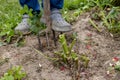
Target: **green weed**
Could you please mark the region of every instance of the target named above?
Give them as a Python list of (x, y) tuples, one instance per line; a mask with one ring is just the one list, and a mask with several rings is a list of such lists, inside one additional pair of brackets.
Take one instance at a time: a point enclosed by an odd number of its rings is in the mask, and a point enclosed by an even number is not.
[(91, 1), (95, 4), (93, 5), (97, 5), (95, 6), (96, 8), (96, 12), (94, 14), (94, 18), (97, 18), (102, 21), (104, 27), (105, 25), (109, 31), (114, 34), (118, 34), (119, 36), (120, 32), (120, 19), (119, 18), (120, 14), (119, 16), (120, 8), (120, 7), (115, 7), (112, 5), (113, 1), (116, 1), (114, 0), (93, 0)]
[(4, 0), (0, 0), (0, 16), (1, 14), (0, 23), (0, 39), (5, 39), (2, 41), (5, 41), (9, 43), (10, 42), (12, 37), (15, 35), (14, 31), (15, 25), (16, 27), (18, 23), (19, 23), (21, 19), (21, 14), (19, 13), (20, 9), (18, 2), (14, 1), (15, 2), (10, 1), (12, 2), (7, 2)]

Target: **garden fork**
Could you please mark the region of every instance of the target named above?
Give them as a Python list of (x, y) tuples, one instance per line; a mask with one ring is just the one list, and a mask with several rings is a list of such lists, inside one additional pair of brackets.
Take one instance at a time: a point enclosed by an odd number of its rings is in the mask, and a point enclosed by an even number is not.
[(44, 6), (44, 14), (46, 22), (47, 29), (46, 27), (46, 29), (39, 32), (38, 35), (38, 39), (40, 50), (42, 50), (43, 49), (40, 37), (40, 34), (45, 33), (46, 35), (46, 41), (48, 49), (50, 48), (50, 46), (48, 34), (51, 30), (53, 33), (53, 37), (55, 45), (56, 47), (56, 43), (55, 32), (56, 31), (52, 30), (52, 26), (51, 28), (52, 24), (50, 16), (51, 12), (50, 11), (50, 0), (44, 0), (43, 4)]

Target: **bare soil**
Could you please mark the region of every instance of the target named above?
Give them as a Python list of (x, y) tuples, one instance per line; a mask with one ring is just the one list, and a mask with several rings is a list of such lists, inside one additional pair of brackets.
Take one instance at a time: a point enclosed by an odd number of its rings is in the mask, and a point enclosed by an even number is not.
[[(120, 80), (120, 79), (115, 79), (116, 75), (117, 74), (113, 74), (107, 75), (107, 71), (109, 66), (109, 63), (112, 61), (113, 57), (117, 57), (116, 56), (120, 58), (120, 41), (117, 39), (116, 41), (105, 28), (100, 25), (99, 26), (102, 31), (100, 32), (98, 32), (94, 27), (93, 28), (89, 22), (89, 14), (87, 13), (82, 15), (81, 15), (76, 23), (74, 23), (73, 27), (75, 32), (77, 32), (79, 41), (78, 53), (79, 55), (83, 54), (87, 55), (90, 59), (90, 62), (88, 68), (81, 72), (80, 73), (80, 79), (78, 80)], [(21, 47), (15, 47), (14, 44), (12, 44), (5, 46), (0, 47), (0, 62), (2, 62), (4, 58), (9, 58), (8, 62), (1, 63), (0, 66), (0, 76), (2, 76), (11, 66), (15, 66), (19, 65), (23, 66), (23, 70), (27, 73), (27, 78), (26, 76), (25, 80), (72, 80), (72, 78), (68, 69), (64, 69), (64, 70), (58, 67), (53, 66), (53, 62), (42, 55), (42, 54), (52, 56), (53, 52), (59, 50), (59, 45), (58, 43), (58, 48), (51, 47), (53, 48), (51, 50), (43, 49), (45, 50), (41, 53), (39, 53), (34, 49), (38, 49), (38, 41), (36, 36), (34, 35), (27, 35), (29, 36), (25, 36), (25, 45)], [(44, 39), (43, 40), (44, 42)]]

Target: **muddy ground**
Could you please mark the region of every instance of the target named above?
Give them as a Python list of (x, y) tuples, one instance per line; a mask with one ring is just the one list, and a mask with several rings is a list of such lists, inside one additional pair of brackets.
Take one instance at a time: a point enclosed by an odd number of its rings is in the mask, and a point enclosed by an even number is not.
[[(107, 71), (109, 66), (109, 64), (113, 58), (114, 57), (120, 57), (120, 42), (117, 38), (117, 41), (105, 28), (100, 25), (99, 26), (101, 30), (101, 32), (98, 32), (95, 28), (90, 25), (89, 20), (89, 14), (85, 14), (81, 16), (80, 16), (77, 22), (73, 24), (74, 32), (77, 32), (79, 41), (80, 41), (79, 46), (78, 53), (79, 51), (78, 55), (85, 54), (89, 57), (90, 60), (88, 68), (85, 71), (81, 72), (80, 73), (80, 77), (81, 76), (79, 80), (120, 80), (120, 79), (116, 79), (116, 73), (107, 75)], [(26, 76), (25, 80), (72, 80), (72, 78), (70, 75), (69, 69), (68, 71), (67, 69), (61, 70), (60, 68), (53, 66), (53, 62), (46, 58), (35, 50), (36, 49), (38, 49), (38, 42), (36, 36), (31, 34), (32, 35), (25, 36), (25, 45), (21, 47), (15, 47), (14, 44), (10, 44), (10, 45), (0, 47), (0, 61), (1, 61), (6, 58), (9, 58), (9, 61), (2, 64), (0, 64), (0, 76), (1, 76), (12, 66), (22, 65), (23, 67), (23, 68), (27, 74), (27, 78)], [(53, 48), (50, 51), (46, 49), (42, 52), (42, 54), (46, 55), (50, 54), (48, 55), (52, 56), (50, 55), (54, 53), (54, 51), (59, 50), (59, 48)]]

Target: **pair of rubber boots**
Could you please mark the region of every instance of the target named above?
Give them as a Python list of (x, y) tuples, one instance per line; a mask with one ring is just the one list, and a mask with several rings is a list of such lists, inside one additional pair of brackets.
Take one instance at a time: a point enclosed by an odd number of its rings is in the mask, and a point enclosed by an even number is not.
[[(62, 32), (71, 31), (72, 30), (71, 25), (62, 18), (62, 15), (61, 15), (59, 10), (56, 9), (51, 11), (51, 17), (50, 15), (52, 22), (52, 28), (53, 30)], [(15, 31), (26, 32), (24, 31), (29, 31), (30, 27), (29, 23), (28, 22), (29, 17), (26, 13), (25, 16), (24, 14), (22, 20), (15, 29)], [(46, 21), (44, 16), (43, 14), (40, 20), (41, 23), (46, 23)]]

